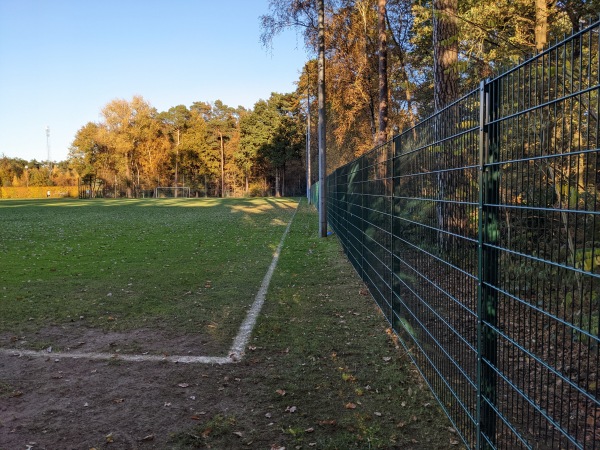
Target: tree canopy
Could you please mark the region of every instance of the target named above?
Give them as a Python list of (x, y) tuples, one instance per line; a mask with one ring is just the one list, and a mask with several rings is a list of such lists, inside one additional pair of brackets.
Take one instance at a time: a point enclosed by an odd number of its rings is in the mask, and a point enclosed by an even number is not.
[[(475, 88), (481, 79), (489, 77), (542, 49), (573, 29), (578, 30), (586, 18), (600, 10), (600, 0), (501, 0), (494, 2), (479, 0), (327, 0), (326, 4), (325, 27), (327, 78), (327, 162), (329, 171), (349, 161), (429, 115), (455, 98)], [(92, 175), (130, 195), (159, 186), (189, 186), (207, 195), (241, 195), (249, 192), (279, 194), (299, 193), (304, 189), (306, 126), (308, 113), (316, 120), (317, 66), (315, 59), (308, 59), (299, 76), (295, 93), (272, 93), (271, 98), (259, 100), (251, 110), (226, 105), (221, 101), (195, 101), (188, 106), (176, 105), (160, 113), (139, 95), (129, 99), (115, 99), (103, 107), (100, 121), (84, 124), (77, 133), (70, 149), (68, 167), (80, 177)], [(261, 40), (267, 48), (283, 29), (293, 28), (301, 35), (310, 54), (315, 55), (317, 48), (317, 12), (315, 0), (270, 0), (268, 9), (260, 19)], [(0, 179), (4, 185), (20, 184), (41, 178), (35, 172), (39, 163), (8, 159), (0, 167)], [(310, 143), (317, 143), (316, 127), (311, 127)], [(311, 149), (312, 172), (316, 173), (315, 149)], [(53, 182), (46, 169), (47, 183)]]

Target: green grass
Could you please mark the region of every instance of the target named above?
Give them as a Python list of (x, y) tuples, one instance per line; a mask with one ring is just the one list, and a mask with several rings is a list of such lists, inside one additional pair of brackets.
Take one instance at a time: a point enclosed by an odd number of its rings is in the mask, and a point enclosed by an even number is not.
[(257, 291), (287, 224), (297, 204), (290, 199), (224, 199), (97, 200), (31, 201), (0, 201), (0, 254), (3, 269), (0, 275), (0, 331), (15, 333), (75, 321), (91, 327), (118, 331), (146, 327), (183, 332), (204, 332), (225, 346), (229, 345)]

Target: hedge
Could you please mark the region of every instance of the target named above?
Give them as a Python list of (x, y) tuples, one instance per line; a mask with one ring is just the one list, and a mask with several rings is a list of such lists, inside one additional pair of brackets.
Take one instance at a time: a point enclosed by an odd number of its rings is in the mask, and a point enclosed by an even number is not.
[(0, 187), (0, 198), (4, 199), (17, 198), (44, 198), (48, 197), (48, 192), (50, 192), (50, 198), (63, 198), (67, 197), (76, 198), (78, 197), (78, 186), (30, 186), (28, 187)]

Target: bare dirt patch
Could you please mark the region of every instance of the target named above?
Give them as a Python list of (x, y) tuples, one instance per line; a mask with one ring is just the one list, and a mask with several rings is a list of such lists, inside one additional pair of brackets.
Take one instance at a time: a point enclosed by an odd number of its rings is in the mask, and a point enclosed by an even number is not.
[(76, 351), (80, 353), (109, 353), (113, 354), (170, 355), (176, 349), (178, 355), (211, 355), (223, 352), (222, 346), (209, 336), (201, 333), (182, 333), (175, 331), (167, 331), (143, 329), (139, 329), (122, 332), (101, 330), (76, 323), (47, 327), (40, 330), (26, 332), (18, 334), (6, 333), (0, 333), (0, 347), (18, 350), (44, 350), (50, 353), (59, 351), (63, 352)]
[[(36, 449), (75, 449), (108, 448), (114, 449), (165, 448), (171, 433), (187, 428), (198, 421), (216, 414), (238, 414), (246, 409), (243, 392), (249, 390), (245, 365), (212, 366), (149, 362), (127, 363), (117, 361), (95, 361), (55, 357), (50, 353), (46, 358), (1, 356), (0, 380), (8, 386), (0, 402), (0, 448), (8, 450), (25, 448), (29, 445)], [(240, 381), (227, 382), (224, 379)]]

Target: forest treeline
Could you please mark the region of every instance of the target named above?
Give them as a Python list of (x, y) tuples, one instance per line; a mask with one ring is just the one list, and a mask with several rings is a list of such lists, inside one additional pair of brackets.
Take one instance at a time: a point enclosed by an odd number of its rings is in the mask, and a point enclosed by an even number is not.
[[(452, 0), (326, 0), (325, 32), (326, 52), (327, 167), (330, 171), (364, 153), (377, 144), (410, 127), (459, 96), (477, 86), (481, 80), (517, 63), (573, 30), (577, 31), (589, 17), (600, 11), (600, 0), (501, 0), (494, 2), (479, 0), (460, 1)], [(317, 65), (316, 60), (309, 60), (299, 75), (294, 93), (274, 93), (267, 99), (258, 101), (252, 109), (228, 106), (218, 100), (213, 102), (197, 101), (188, 106), (178, 105), (160, 113), (140, 95), (129, 99), (115, 99), (103, 107), (100, 121), (82, 124), (71, 145), (68, 160), (55, 164), (4, 157), (0, 158), (0, 181), (3, 186), (66, 185), (88, 180), (101, 183), (106, 189), (129, 196), (160, 186), (189, 186), (197, 192), (210, 195), (299, 195), (305, 190), (306, 142), (310, 135), (312, 182), (316, 181), (317, 165)], [(276, 43), (277, 34), (286, 28), (295, 28), (313, 55), (317, 44), (317, 1), (270, 0), (268, 12), (260, 18), (262, 32), (260, 38), (266, 47)], [(313, 125), (308, 133), (309, 116)]]

